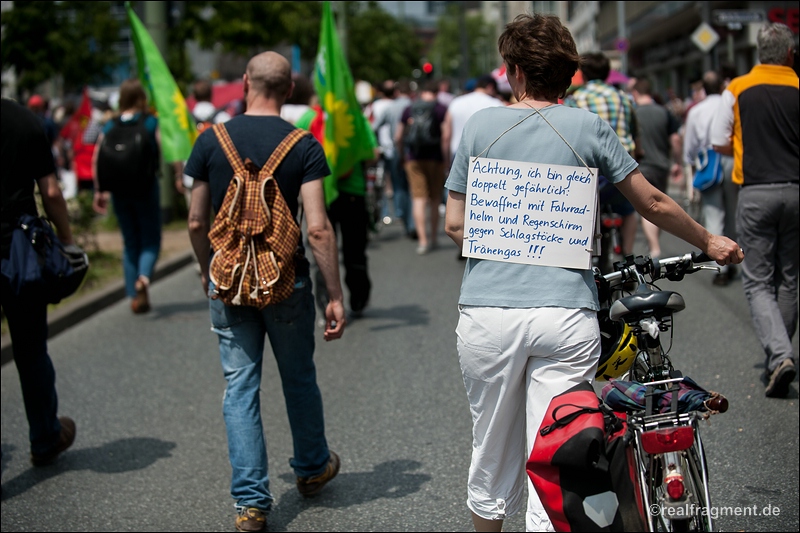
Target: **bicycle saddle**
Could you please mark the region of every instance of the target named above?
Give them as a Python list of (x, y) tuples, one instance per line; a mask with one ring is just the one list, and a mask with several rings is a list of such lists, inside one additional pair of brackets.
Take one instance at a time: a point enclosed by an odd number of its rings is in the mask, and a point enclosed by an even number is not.
[(609, 317), (615, 321), (627, 316), (634, 314), (633, 319), (637, 320), (643, 317), (645, 313), (651, 313), (656, 316), (663, 315), (658, 311), (664, 311), (672, 313), (685, 309), (685, 302), (683, 298), (679, 293), (671, 291), (653, 291), (655, 292), (638, 293), (625, 297), (619, 299), (612, 304), (609, 311)]

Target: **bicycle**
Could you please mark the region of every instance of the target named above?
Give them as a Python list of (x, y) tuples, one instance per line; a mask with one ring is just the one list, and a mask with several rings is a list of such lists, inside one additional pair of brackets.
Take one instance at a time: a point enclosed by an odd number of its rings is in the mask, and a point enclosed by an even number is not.
[[(727, 411), (728, 403), (724, 396), (704, 391), (705, 395), (694, 395), (694, 403), (681, 405), (681, 395), (692, 381), (675, 369), (669, 356), (672, 345), (673, 314), (685, 308), (685, 301), (678, 292), (660, 290), (654, 283), (662, 279), (681, 281), (685, 275), (704, 270), (720, 270), (715, 267), (701, 264), (711, 260), (704, 254), (689, 253), (685, 255), (657, 260), (644, 256), (630, 256), (614, 265), (615, 272), (603, 274), (596, 267), (594, 271), (603, 310), (599, 315), (606, 342), (598, 369), (598, 378), (612, 380), (614, 375), (638, 385), (637, 392), (643, 394), (643, 406), (641, 397), (626, 408), (630, 440), (647, 531), (713, 531), (707, 462), (698, 423), (714, 413)], [(662, 343), (663, 333), (670, 333), (669, 346), (665, 349)], [(632, 282), (638, 285), (633, 292), (624, 291)], [(603, 401), (607, 400), (606, 392), (613, 389), (607, 384), (603, 391)]]
[(596, 266), (604, 273), (612, 272), (612, 267), (615, 258), (621, 258), (622, 254), (621, 236), (622, 218), (619, 214), (613, 212), (610, 205), (606, 204), (601, 206), (600, 221), (600, 235), (601, 235), (599, 256), (596, 259)]
[(621, 194), (601, 175), (599, 181), (600, 228), (600, 244), (599, 255), (594, 258), (594, 264), (603, 274), (613, 272), (613, 264), (622, 257), (622, 229), (623, 219), (621, 215), (615, 212), (612, 206), (613, 199)]

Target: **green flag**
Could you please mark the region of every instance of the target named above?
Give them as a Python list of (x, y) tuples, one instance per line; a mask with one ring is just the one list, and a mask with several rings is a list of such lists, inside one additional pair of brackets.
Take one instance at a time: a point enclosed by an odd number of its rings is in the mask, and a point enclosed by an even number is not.
[(324, 1), (319, 46), (313, 77), (316, 92), (326, 116), (323, 146), (332, 175), (325, 179), (325, 192), (326, 204), (330, 205), (338, 196), (337, 178), (350, 171), (357, 162), (374, 158), (374, 149), (377, 145), (377, 140), (356, 98), (352, 76), (336, 32), (334, 19), (329, 1)]
[(131, 8), (128, 1), (125, 5), (132, 29), (132, 38), (136, 53), (139, 78), (147, 94), (149, 103), (155, 107), (158, 117), (163, 160), (167, 162), (184, 161), (189, 158), (196, 135), (196, 127), (187, 106), (184, 98), (157, 47), (139, 18)]

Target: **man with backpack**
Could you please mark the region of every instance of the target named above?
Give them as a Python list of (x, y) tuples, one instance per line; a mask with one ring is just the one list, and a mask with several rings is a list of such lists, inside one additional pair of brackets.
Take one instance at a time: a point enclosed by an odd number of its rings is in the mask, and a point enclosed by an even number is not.
[[(425, 84), (418, 98), (409, 105), (403, 113), (395, 135), (395, 140), (398, 146), (398, 156), (403, 159), (411, 191), (412, 201), (412, 212), (418, 236), (417, 254), (424, 255), (436, 247), (440, 217), (439, 208), (443, 196), (445, 176), (442, 141), (442, 125), (448, 108), (437, 101), (438, 84), (432, 80)], [(427, 217), (429, 224), (425, 225)]]
[[(321, 394), (317, 384), (313, 358), (315, 342), (315, 312), (309, 268), (298, 227), (286, 233), (291, 238), (269, 237), (273, 222), (298, 224), (298, 195), (302, 200), (302, 217), (306, 221), (308, 241), (325, 282), (329, 299), (325, 312), (325, 341), (341, 338), (346, 324), (335, 234), (326, 214), (322, 178), (330, 174), (322, 146), (309, 134), (299, 131), (280, 117), (281, 107), (293, 90), (290, 63), (276, 52), (264, 52), (250, 59), (243, 77), (246, 112), (199, 135), (184, 171), (194, 179), (189, 216), (189, 235), (201, 268), (203, 291), (209, 296), (212, 330), (218, 335), (222, 365), (227, 384), (223, 404), (232, 472), (231, 493), (237, 510), (236, 527), (239, 531), (266, 531), (266, 517), (275, 501), (269, 489), (267, 452), (259, 405), (259, 394), (265, 335), (269, 340), (280, 371), (296, 456), (289, 461), (295, 473), (297, 490), (306, 498), (316, 494), (339, 472), (340, 458), (328, 448), (325, 434)], [(262, 266), (266, 247), (269, 260), (284, 276), (256, 271), (252, 277), (236, 279), (236, 272), (249, 273), (252, 262)], [(251, 299), (274, 294), (288, 277), (290, 294), (261, 308)], [(236, 258), (237, 239), (244, 244), (238, 268), (225, 258)], [(217, 214), (209, 236), (211, 207)], [(246, 204), (238, 203), (237, 191), (241, 190)], [(255, 198), (253, 189), (266, 191)], [(264, 205), (272, 207), (267, 215)]]
[(120, 84), (119, 115), (105, 124), (98, 138), (92, 164), (95, 179), (94, 210), (105, 215), (111, 202), (122, 234), (124, 247), (123, 264), (126, 293), (130, 300), (131, 309), (134, 314), (147, 313), (150, 309), (148, 290), (160, 251), (162, 233), (160, 195), (158, 179), (161, 140), (157, 117), (148, 112), (147, 95), (139, 79), (131, 78)]

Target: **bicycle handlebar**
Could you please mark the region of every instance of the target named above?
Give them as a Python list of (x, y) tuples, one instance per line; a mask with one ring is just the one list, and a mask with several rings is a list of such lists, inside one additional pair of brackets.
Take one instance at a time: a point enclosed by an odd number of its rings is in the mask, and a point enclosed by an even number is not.
[(673, 281), (681, 281), (685, 275), (702, 270), (714, 270), (719, 271), (719, 267), (706, 266), (701, 264), (713, 261), (706, 253), (691, 252), (682, 255), (668, 258), (653, 259), (648, 256), (627, 256), (624, 262), (614, 264), (615, 271), (601, 276), (609, 283), (631, 281), (644, 281), (644, 275), (649, 274), (652, 282), (663, 278)]

